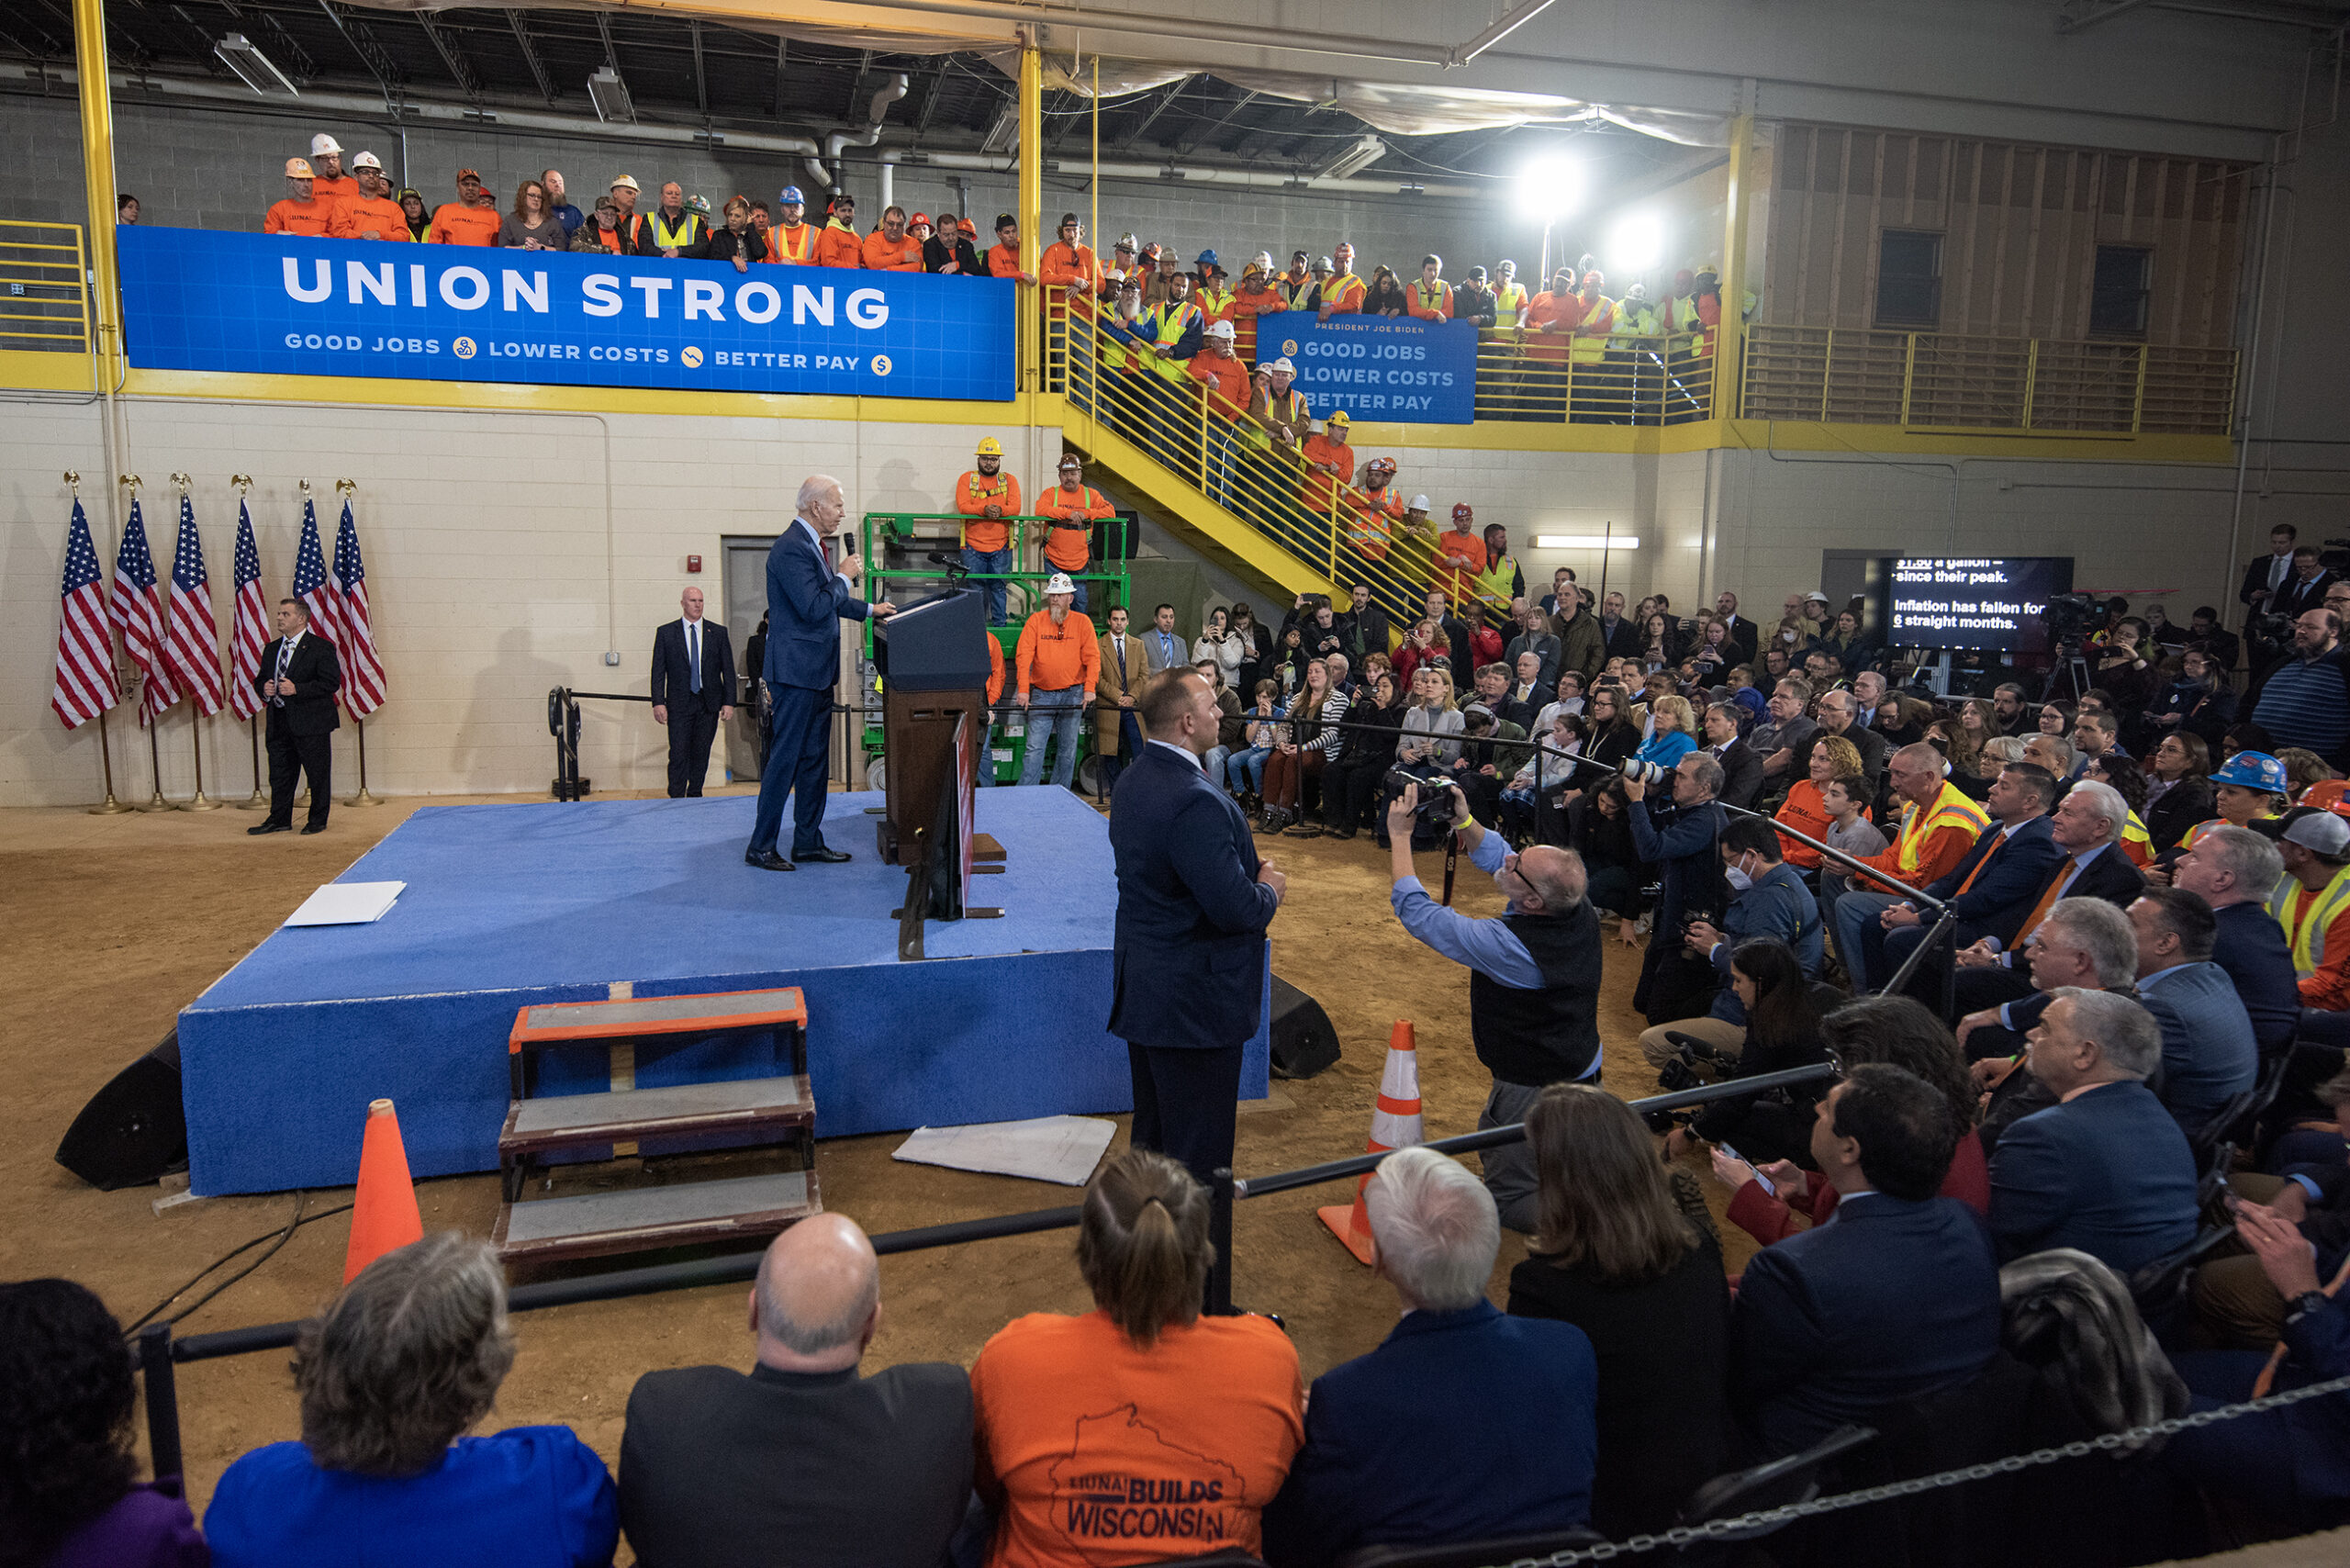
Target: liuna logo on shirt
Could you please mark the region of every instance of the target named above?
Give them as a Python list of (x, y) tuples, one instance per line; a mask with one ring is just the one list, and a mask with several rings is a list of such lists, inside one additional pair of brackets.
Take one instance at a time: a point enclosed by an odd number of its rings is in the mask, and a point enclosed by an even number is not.
[(1155, 1540), (1198, 1543), (1181, 1555), (1193, 1555), (1234, 1536), (1235, 1512), (1248, 1507), (1247, 1486), (1237, 1471), (1223, 1462), (1173, 1444), (1138, 1417), (1137, 1407), (1130, 1403), (1102, 1415), (1079, 1418), (1071, 1450), (1049, 1467), (1055, 1492), (1054, 1510), (1072, 1551), (1085, 1561), (1102, 1566), (1132, 1560), (1136, 1543)]

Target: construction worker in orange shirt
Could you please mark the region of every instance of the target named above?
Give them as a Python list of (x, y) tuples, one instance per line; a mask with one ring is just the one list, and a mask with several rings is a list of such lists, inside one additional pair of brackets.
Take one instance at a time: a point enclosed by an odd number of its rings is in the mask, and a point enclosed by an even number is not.
[(1057, 749), (1051, 783), (1065, 789), (1073, 781), (1084, 705), (1100, 681), (1099, 642), (1082, 608), (1084, 589), (1065, 572), (1054, 575), (1044, 587), (1045, 606), (1028, 617), (1020, 635), (1015, 654), (1016, 705), (1028, 712), (1020, 783), (1031, 786), (1042, 781), (1048, 742)]
[(1002, 472), (1003, 448), (999, 439), (991, 436), (979, 440), (975, 452), (976, 469), (963, 473), (956, 487), (956, 510), (969, 521), (964, 526), (962, 563), (968, 573), (991, 575), (997, 579), (985, 583), (990, 625), (1006, 625), (1008, 584), (1003, 576), (1014, 568), (1009, 543), (1010, 519), (1021, 515), (1021, 490), (1016, 477)]
[(1307, 473), (1300, 498), (1308, 511), (1319, 521), (1332, 517), (1339, 487), (1352, 485), (1356, 458), (1348, 443), (1352, 416), (1343, 409), (1332, 411), (1326, 419), (1322, 431), (1309, 435), (1303, 443), (1302, 454)]
[(1384, 455), (1371, 459), (1364, 467), (1362, 488), (1345, 497), (1348, 512), (1347, 542), (1362, 555), (1375, 562), (1386, 559), (1396, 527), (1404, 521), (1406, 508), (1391, 487), (1398, 467), (1394, 460)]
[(796, 185), (789, 185), (779, 191), (778, 221), (771, 224), (767, 234), (768, 252), (766, 260), (776, 264), (816, 265), (820, 230), (806, 221), (803, 192)]
[[(1074, 578), (1087, 570), (1091, 558), (1091, 524), (1094, 521), (1114, 515), (1113, 509), (1100, 492), (1084, 483), (1082, 460), (1074, 453), (1065, 454), (1058, 465), (1058, 485), (1037, 497), (1035, 514), (1047, 520), (1043, 552), (1045, 563)], [(1082, 613), (1088, 603), (1087, 584), (1073, 582), (1074, 605)]]
[(1334, 252), (1335, 264), (1334, 274), (1321, 284), (1318, 319), (1326, 320), (1334, 314), (1360, 313), (1367, 286), (1353, 272), (1355, 251), (1350, 242), (1342, 241)]
[(1419, 281), (1407, 291), (1407, 312), (1414, 319), (1448, 320), (1454, 319), (1453, 287), (1441, 278), (1442, 262), (1438, 255), (1431, 253), (1424, 257)]
[(344, 201), (359, 197), (362, 194), (356, 179), (345, 173), (342, 161), (344, 151), (331, 136), (321, 133), (311, 139), (310, 161), (313, 170), (313, 198), (339, 205)]
[(817, 241), (817, 265), (823, 267), (861, 270), (864, 266), (864, 240), (856, 230), (855, 198), (845, 191), (835, 193), (832, 200), (829, 221), (820, 232)]
[[(1043, 252), (1034, 281), (1042, 284), (1046, 318), (1059, 319), (1071, 313), (1086, 320), (1092, 317), (1092, 299), (1102, 282), (1101, 265), (1092, 250), (1083, 243), (1084, 228), (1075, 213), (1065, 213), (1058, 226), (1057, 240)], [(1012, 242), (990, 252), (991, 267), (998, 252), (1005, 252), (1015, 266), (1018, 259), (1017, 228), (1008, 213), (999, 219), (999, 234), (1008, 225), (1012, 227)]]
[(1013, 214), (1000, 214), (994, 227), (997, 242), (986, 253), (988, 275), (998, 278), (1015, 279), (1023, 284), (1035, 285), (1039, 281), (1039, 274), (1024, 272), (1020, 265), (1021, 248), (1017, 218)]
[(306, 159), (291, 158), (285, 162), (287, 196), (272, 205), (263, 218), (264, 234), (288, 234), (308, 237), (328, 237), (338, 204), (315, 197), (313, 191), (314, 179), (311, 166)]
[(465, 246), (496, 247), (503, 220), (476, 170), (460, 169), (456, 182), (458, 199), (437, 207), (428, 235), (428, 242)]
[(881, 227), (863, 241), (862, 257), (865, 267), (869, 270), (903, 273), (922, 271), (922, 243), (909, 232), (906, 211), (894, 204), (883, 210)]
[(406, 242), (411, 240), (402, 206), (391, 198), (389, 184), (375, 153), (362, 151), (352, 163), (358, 193), (340, 203), (328, 232), (334, 238)]
[(1246, 419), (1249, 396), (1249, 372), (1236, 353), (1236, 328), (1230, 319), (1210, 321), (1203, 333), (1203, 346), (1186, 364), (1186, 375), (1202, 386), (1203, 487), (1220, 503), (1229, 508), (1233, 503), (1231, 486), (1237, 422)]
[(1456, 606), (1468, 606), (1474, 599), (1475, 580), (1487, 567), (1485, 542), (1473, 531), (1473, 510), (1468, 503), (1460, 502), (1452, 509), (1452, 529), (1439, 535), (1436, 542), (1437, 565), (1432, 585), (1435, 590), (1444, 592)]

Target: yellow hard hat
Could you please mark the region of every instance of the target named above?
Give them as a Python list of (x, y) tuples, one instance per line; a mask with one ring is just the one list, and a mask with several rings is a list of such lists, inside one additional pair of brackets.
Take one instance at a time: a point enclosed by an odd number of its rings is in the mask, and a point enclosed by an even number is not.
[(1334, 410), (1326, 420), (1326, 425), (1343, 429), (1351, 424), (1351, 416), (1344, 410)]
[(991, 457), (1002, 458), (1003, 454), (1003, 448), (1000, 440), (993, 437), (980, 439), (977, 445), (975, 455), (979, 457)]

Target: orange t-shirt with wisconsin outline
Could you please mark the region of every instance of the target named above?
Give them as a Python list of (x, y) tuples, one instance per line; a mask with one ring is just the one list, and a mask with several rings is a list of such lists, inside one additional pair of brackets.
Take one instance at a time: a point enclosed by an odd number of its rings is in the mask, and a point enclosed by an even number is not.
[(987, 1568), (1096, 1568), (1102, 1563), (1155, 1562), (1226, 1551), (1259, 1552), (1261, 1511), (1278, 1491), (1303, 1441), (1304, 1388), (1295, 1350), (1281, 1328), (1260, 1316), (1200, 1317), (1189, 1326), (1169, 1326), (1151, 1349), (1138, 1348), (1099, 1310), (1074, 1317), (1040, 1314), (1016, 1318), (988, 1341), (971, 1370), (978, 1492), (1000, 1509)]

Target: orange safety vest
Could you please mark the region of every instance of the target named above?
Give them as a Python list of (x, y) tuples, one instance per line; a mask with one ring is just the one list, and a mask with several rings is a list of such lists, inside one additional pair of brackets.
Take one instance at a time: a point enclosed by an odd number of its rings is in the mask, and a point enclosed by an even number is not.
[(986, 506), (992, 503), (1002, 508), (1007, 518), (1020, 513), (1020, 492), (1017, 479), (1001, 469), (992, 478), (974, 469), (962, 474), (957, 487), (957, 509), (970, 520), (964, 526), (964, 544), (968, 549), (991, 552), (1006, 548), (1010, 524), (1002, 519), (989, 519), (978, 514)]
[(1404, 518), (1404, 503), (1389, 490), (1350, 492), (1348, 500), (1350, 515), (1348, 527), (1348, 543), (1371, 560), (1384, 561), (1392, 544), (1393, 525)]
[(1449, 283), (1439, 279), (1432, 292), (1423, 283), (1414, 282), (1409, 290), (1411, 300), (1409, 313), (1414, 319), (1452, 319), (1454, 313), (1453, 289)]
[(1086, 485), (1080, 497), (1072, 497), (1064, 487), (1057, 485), (1039, 497), (1037, 514), (1081, 526), (1048, 526), (1043, 553), (1047, 563), (1063, 572), (1082, 571), (1090, 557), (1091, 520), (1112, 516), (1113, 510), (1097, 489)]
[(767, 231), (768, 255), (764, 259), (770, 263), (802, 265), (817, 265), (817, 243), (820, 231), (815, 226), (803, 221), (794, 229), (772, 224)]

